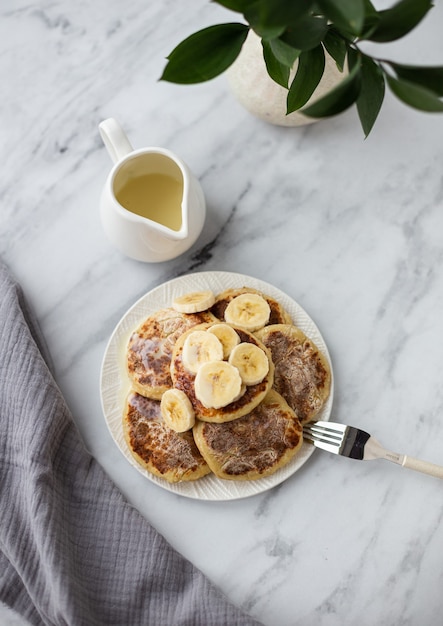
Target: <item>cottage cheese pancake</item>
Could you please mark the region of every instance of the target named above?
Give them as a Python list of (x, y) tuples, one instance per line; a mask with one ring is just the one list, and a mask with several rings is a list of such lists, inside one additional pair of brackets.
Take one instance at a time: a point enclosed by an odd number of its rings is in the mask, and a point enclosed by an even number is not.
[(170, 374), (170, 362), (175, 343), (179, 336), (190, 328), (201, 323), (215, 321), (215, 317), (209, 312), (204, 312), (189, 314), (178, 312), (172, 308), (167, 308), (159, 311), (147, 318), (136, 330), (131, 336), (127, 348), (127, 370), (134, 390), (147, 397), (155, 399), (160, 399), (163, 393), (173, 385)]
[(327, 360), (317, 347), (300, 329), (293, 325), (278, 324), (269, 326), (257, 331), (256, 335), (270, 351), (275, 368), (274, 381), (274, 389), (281, 394), (303, 423), (313, 419), (323, 406), (330, 393), (331, 379), (331, 371)]
[(170, 483), (195, 480), (209, 473), (210, 469), (197, 448), (191, 430), (183, 433), (177, 433), (166, 425), (161, 416), (160, 402), (132, 392), (127, 399), (123, 420), (124, 435), (129, 448), (136, 461), (151, 473), (164, 479)]
[(270, 315), (268, 324), (278, 324), (282, 323), (287, 324), (291, 324), (292, 320), (289, 314), (279, 302), (267, 295), (255, 289), (246, 287), (234, 288), (226, 290), (217, 295), (214, 305), (211, 307), (211, 311), (219, 320), (224, 320), (225, 311), (229, 303), (235, 298), (240, 295), (249, 293), (261, 295), (268, 303), (270, 308)]
[[(198, 384), (199, 372), (195, 373), (187, 368), (183, 359), (184, 349), (188, 337), (195, 331), (206, 331), (215, 325), (208, 323), (194, 327), (180, 336), (175, 345), (171, 363), (171, 375), (174, 387), (183, 391), (189, 398), (193, 406), (196, 418), (204, 421), (221, 423), (234, 420), (247, 414), (263, 400), (272, 386), (273, 380), (274, 367), (268, 350), (253, 334), (241, 329), (233, 327), (239, 337), (240, 343), (250, 343), (260, 348), (265, 352), (269, 366), (266, 373), (258, 384), (245, 385), (241, 388), (239, 397), (225, 406), (211, 407), (205, 406), (198, 396), (198, 387), (196, 395), (196, 380)], [(222, 361), (226, 366), (228, 361)]]
[(197, 422), (194, 428), (194, 437), (199, 450), (213, 472), (220, 478), (234, 480), (253, 480), (270, 475), (288, 463), (298, 452), (302, 444), (302, 425), (286, 402), (276, 391), (271, 390), (262, 402), (247, 415), (236, 420), (221, 424)]

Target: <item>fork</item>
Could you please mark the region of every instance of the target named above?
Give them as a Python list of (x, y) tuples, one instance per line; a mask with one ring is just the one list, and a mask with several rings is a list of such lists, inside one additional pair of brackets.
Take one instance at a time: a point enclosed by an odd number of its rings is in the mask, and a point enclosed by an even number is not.
[(332, 453), (359, 460), (385, 459), (407, 468), (443, 479), (443, 467), (438, 465), (405, 455), (393, 452), (382, 447), (378, 441), (368, 433), (355, 427), (327, 421), (316, 421), (307, 423), (303, 427), (304, 439), (317, 447)]

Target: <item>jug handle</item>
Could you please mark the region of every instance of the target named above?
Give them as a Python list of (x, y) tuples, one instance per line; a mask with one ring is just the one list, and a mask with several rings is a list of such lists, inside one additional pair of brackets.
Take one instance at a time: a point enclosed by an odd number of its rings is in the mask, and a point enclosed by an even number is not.
[(133, 148), (123, 130), (115, 118), (109, 118), (99, 123), (99, 131), (104, 144), (113, 162), (116, 163), (125, 156), (131, 152), (133, 152)]

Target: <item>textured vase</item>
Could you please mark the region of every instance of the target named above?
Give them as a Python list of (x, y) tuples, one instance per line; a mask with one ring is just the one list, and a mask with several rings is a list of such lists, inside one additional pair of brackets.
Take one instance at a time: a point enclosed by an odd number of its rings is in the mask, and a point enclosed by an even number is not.
[[(297, 111), (286, 116), (286, 101), (288, 91), (271, 79), (267, 72), (260, 38), (252, 31), (250, 31), (239, 56), (226, 73), (231, 90), (240, 103), (252, 114), (269, 123), (282, 126), (298, 126), (313, 123), (316, 119), (308, 117)], [(308, 104), (312, 103), (328, 92), (344, 78), (345, 73), (339, 71), (335, 61), (326, 53), (324, 74), (318, 86), (311, 97)], [(296, 73), (297, 61), (291, 72), (291, 78)]]

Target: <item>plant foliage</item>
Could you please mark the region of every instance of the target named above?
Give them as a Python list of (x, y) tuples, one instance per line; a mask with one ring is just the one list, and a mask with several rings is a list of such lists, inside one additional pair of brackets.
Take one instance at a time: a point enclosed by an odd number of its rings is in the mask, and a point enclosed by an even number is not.
[[(363, 42), (388, 43), (404, 37), (420, 23), (432, 6), (432, 0), (400, 0), (390, 8), (377, 11), (370, 0), (212, 0), (218, 4), (241, 15), (245, 23), (236, 22), (216, 25), (199, 31), (182, 41), (170, 54), (161, 79), (176, 83), (189, 84), (209, 80), (225, 71), (237, 58), (248, 33), (252, 29), (261, 39), (267, 72), (274, 81), (288, 89), (287, 114), (300, 109), (307, 116), (318, 118), (336, 115), (355, 104), (365, 136), (369, 134), (376, 120), (383, 102), (386, 86), (404, 103), (416, 109), (429, 112), (443, 112), (443, 66), (423, 67), (399, 64), (362, 51)], [(349, 70), (335, 88), (311, 105), (308, 101), (321, 80), (325, 65), (325, 52), (334, 59), (340, 71)], [(290, 71), (298, 58), (297, 69), (293, 78)]]

